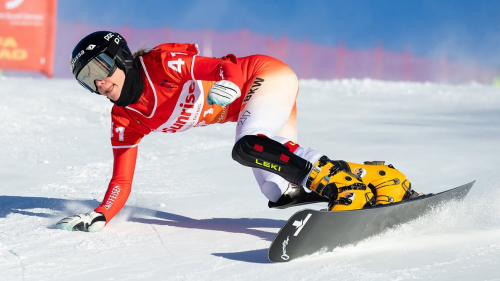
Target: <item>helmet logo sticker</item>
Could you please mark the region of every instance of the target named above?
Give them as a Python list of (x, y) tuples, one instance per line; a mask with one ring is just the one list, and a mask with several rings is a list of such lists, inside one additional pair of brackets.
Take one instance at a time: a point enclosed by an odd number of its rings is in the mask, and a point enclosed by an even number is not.
[(70, 67), (72, 71), (73, 70), (76, 62), (81, 56), (85, 53), (84, 50), (81, 50), (71, 61)]
[(112, 33), (108, 33), (108, 34), (104, 36), (104, 39), (108, 41), (115, 35)]
[[(109, 40), (113, 38), (116, 35), (112, 33), (108, 33), (108, 34), (104, 36), (104, 39), (108, 41), (109, 43)], [(114, 40), (115, 44), (120, 44), (120, 42), (122, 38), (117, 33), (117, 37)]]
[(88, 50), (93, 50), (94, 49), (96, 45), (91, 44), (85, 49)]

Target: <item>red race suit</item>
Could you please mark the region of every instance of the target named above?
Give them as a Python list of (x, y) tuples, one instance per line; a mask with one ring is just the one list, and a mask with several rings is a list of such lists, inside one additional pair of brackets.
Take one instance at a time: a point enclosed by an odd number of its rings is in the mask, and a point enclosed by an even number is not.
[(111, 114), (111, 140), (114, 158), (113, 175), (102, 203), (94, 210), (103, 214), (108, 222), (121, 210), (130, 195), (137, 154), (137, 146), (143, 137), (152, 132), (174, 133), (197, 127), (218, 123), (233, 122), (237, 121), (244, 94), (228, 106), (210, 105), (206, 102), (210, 87), (217, 81), (228, 80), (239, 86), (242, 90), (248, 88), (248, 83), (254, 73), (259, 70), (269, 57), (257, 55), (240, 58), (230, 55), (218, 59), (198, 56), (199, 52), (196, 44), (167, 43), (156, 47), (147, 53), (139, 57), (142, 68), (141, 76), (144, 86), (142, 95), (138, 101), (126, 107), (113, 106)]

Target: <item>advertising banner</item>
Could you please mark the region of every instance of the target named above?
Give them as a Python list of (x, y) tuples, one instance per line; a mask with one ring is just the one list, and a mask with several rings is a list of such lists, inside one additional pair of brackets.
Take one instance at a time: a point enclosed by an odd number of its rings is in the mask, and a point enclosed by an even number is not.
[(55, 39), (56, 17), (56, 8), (57, 0), (4, 0), (0, 2), (0, 70), (23, 70), (40, 71), (44, 73), (49, 77), (53, 77), (53, 62)]

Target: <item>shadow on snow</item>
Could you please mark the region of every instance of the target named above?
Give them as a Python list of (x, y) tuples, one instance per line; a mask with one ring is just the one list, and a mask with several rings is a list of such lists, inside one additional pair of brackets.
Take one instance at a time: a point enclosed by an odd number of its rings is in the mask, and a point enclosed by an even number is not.
[[(272, 241), (277, 233), (260, 230), (254, 228), (280, 228), (284, 225), (285, 221), (281, 220), (257, 218), (223, 218), (195, 219), (180, 215), (145, 208), (125, 206), (122, 211), (132, 213), (127, 221), (146, 224), (162, 225), (176, 227), (218, 231), (247, 234), (256, 236), (267, 241)], [(100, 203), (95, 200), (70, 200), (54, 198), (10, 196), (0, 196), (0, 218), (4, 218), (10, 214), (19, 214), (29, 216), (48, 218), (61, 218), (67, 215), (68, 205), (73, 204), (85, 205), (92, 209)], [(261, 249), (248, 251), (231, 253), (214, 253), (212, 255), (234, 260), (256, 263), (268, 263), (267, 256), (267, 249)], [(47, 209), (60, 212), (59, 214), (41, 212), (35, 209)], [(54, 228), (54, 226), (49, 226), (49, 228)]]

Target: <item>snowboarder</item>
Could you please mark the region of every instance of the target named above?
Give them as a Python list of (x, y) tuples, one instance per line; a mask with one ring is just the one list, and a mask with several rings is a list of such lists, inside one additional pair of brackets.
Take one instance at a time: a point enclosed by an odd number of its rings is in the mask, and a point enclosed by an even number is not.
[(90, 91), (108, 98), (114, 105), (111, 112), (111, 142), (114, 156), (113, 175), (102, 203), (93, 211), (62, 219), (56, 226), (65, 230), (99, 231), (122, 209), (130, 193), (135, 167), (138, 145), (142, 138), (152, 132), (175, 133), (196, 127), (219, 123), (236, 122), (236, 133), (232, 156), (240, 164), (251, 167), (262, 192), (269, 200), (269, 206), (278, 208), (317, 201), (329, 202), (329, 210), (359, 209), (368, 204), (382, 204), (400, 201), (414, 194), (406, 177), (392, 166), (387, 166), (382, 162), (349, 163), (341, 160), (332, 161), (322, 153), (312, 148), (300, 147), (296, 142), (296, 100), (298, 92), (298, 79), (293, 70), (281, 61), (265, 55), (254, 55), (238, 58), (231, 54), (218, 59), (200, 56), (197, 44), (166, 43), (149, 50), (141, 50), (133, 54), (120, 34), (108, 31), (97, 31), (83, 38), (73, 50), (70, 63), (72, 72), (79, 83)]

